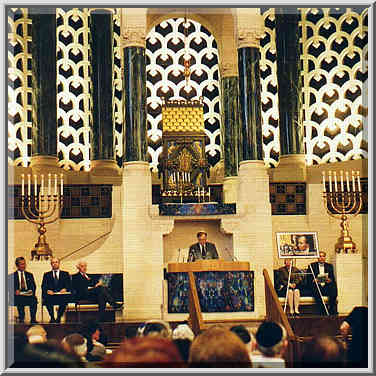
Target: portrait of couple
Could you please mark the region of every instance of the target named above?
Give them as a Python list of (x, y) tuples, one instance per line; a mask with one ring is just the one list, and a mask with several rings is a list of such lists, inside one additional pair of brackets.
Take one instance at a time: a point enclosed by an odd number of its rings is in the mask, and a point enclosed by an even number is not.
[(277, 243), (279, 258), (289, 258), (293, 257), (302, 258), (314, 258), (318, 257), (318, 247), (317, 232), (284, 232), (282, 233), (277, 233)]

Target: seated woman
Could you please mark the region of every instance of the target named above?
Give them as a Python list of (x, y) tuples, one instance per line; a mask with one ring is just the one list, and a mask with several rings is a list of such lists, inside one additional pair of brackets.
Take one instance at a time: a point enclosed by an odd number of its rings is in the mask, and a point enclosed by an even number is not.
[(277, 292), (278, 296), (285, 297), (288, 287), (288, 292), (287, 297), (291, 316), (294, 314), (299, 315), (300, 291), (300, 286), (299, 286), (302, 282), (302, 276), (297, 268), (291, 265), (291, 273), (289, 287), (288, 284), (288, 280), (290, 267), (291, 263), (291, 259), (285, 259), (285, 266), (278, 269), (276, 287), (277, 285)]

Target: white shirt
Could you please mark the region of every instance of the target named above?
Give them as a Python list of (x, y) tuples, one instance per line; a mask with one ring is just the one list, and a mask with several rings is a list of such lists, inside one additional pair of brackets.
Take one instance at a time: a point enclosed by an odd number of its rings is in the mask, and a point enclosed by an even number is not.
[(19, 285), (20, 290), (21, 288), (21, 274), (22, 272), (24, 276), (25, 286), (26, 290), (28, 290), (27, 281), (26, 282), (26, 277), (25, 273), (18, 270), (17, 273), (18, 271)]
[(53, 270), (52, 269), (53, 277), (54, 279), (55, 277), (55, 271), (56, 273), (56, 278), (59, 279), (59, 276), (60, 270), (55, 270), (57, 271)]
[(319, 262), (319, 274), (324, 274), (325, 272), (324, 264), (321, 265)]
[(252, 368), (285, 368), (285, 360), (281, 358), (275, 357), (267, 357), (261, 354), (253, 354), (255, 355), (250, 355), (250, 357), (252, 364)]

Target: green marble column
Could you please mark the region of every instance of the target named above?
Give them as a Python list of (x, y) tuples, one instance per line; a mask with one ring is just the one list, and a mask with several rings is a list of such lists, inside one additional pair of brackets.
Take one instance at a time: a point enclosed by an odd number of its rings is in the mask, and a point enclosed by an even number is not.
[(56, 70), (56, 8), (51, 8), (42, 7), (40, 8), (29, 8), (29, 14), (32, 21), (31, 34), (32, 72), (32, 85), (33, 89), (32, 102), (32, 155), (51, 156), (57, 157), (57, 104), (56, 99), (57, 95), (56, 82), (57, 75)]
[(134, 161), (146, 161), (147, 146), (146, 109), (146, 75), (145, 48), (133, 46), (124, 48), (124, 71), (125, 75), (124, 82), (125, 114), (125, 137), (124, 141), (125, 149), (125, 159), (127, 162)]
[(304, 150), (303, 137), (304, 133), (303, 126), (303, 80), (301, 76), (301, 69), (299, 37), (299, 10), (295, 8), (276, 8), (276, 37), (277, 59), (278, 92), (279, 104), (279, 115), (280, 145), (281, 155), (304, 154)]
[(112, 12), (103, 9), (92, 11), (90, 15), (90, 38), (91, 56), (92, 78), (92, 113), (93, 117), (92, 130), (93, 135), (91, 140), (93, 160), (114, 160), (114, 138), (113, 134), (114, 130), (113, 111), (114, 113), (113, 98), (113, 67), (114, 63), (113, 59), (113, 25)]
[(239, 91), (240, 112), (242, 121), (241, 136), (242, 134), (239, 157), (239, 162), (243, 160), (263, 160), (262, 135), (261, 102), (260, 75), (259, 67), (260, 53), (258, 48), (253, 47), (238, 48)]
[(224, 152), (224, 177), (237, 176), (238, 174), (238, 162), (240, 127), (239, 107), (238, 88), (239, 80), (237, 76), (232, 77), (225, 77), (221, 79), (222, 103), (222, 121)]

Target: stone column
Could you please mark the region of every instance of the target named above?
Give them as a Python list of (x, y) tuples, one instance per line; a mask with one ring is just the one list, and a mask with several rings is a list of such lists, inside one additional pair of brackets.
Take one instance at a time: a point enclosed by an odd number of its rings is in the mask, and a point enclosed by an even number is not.
[(58, 158), (57, 157), (57, 108), (56, 99), (57, 95), (56, 80), (57, 75), (56, 68), (56, 8), (41, 7), (43, 8), (30, 8), (29, 12), (32, 22), (32, 36), (31, 40), (32, 62), (32, 85), (33, 89), (32, 102), (32, 149), (31, 166), (33, 169), (33, 173), (39, 173), (45, 170), (57, 169)]
[(122, 46), (124, 50), (125, 97), (125, 161), (123, 171), (122, 193), (123, 201), (124, 267), (124, 283), (125, 319), (145, 320), (150, 319), (157, 319), (162, 317), (163, 292), (163, 249), (154, 246), (153, 240), (151, 212), (152, 208), (152, 196), (151, 192), (152, 184), (149, 164), (146, 160), (147, 145), (146, 140), (146, 89), (145, 56), (146, 8), (122, 8), (121, 28)]
[(222, 53), (220, 66), (221, 76), (222, 129), (221, 130), (224, 153), (224, 174), (223, 191), (225, 203), (233, 203), (237, 201), (238, 179), (238, 164), (240, 127), (239, 106), (239, 80), (237, 66), (237, 60), (236, 45), (234, 42), (234, 27), (224, 31), (225, 36), (222, 37)]
[(111, 10), (99, 9), (93, 9), (90, 13), (90, 37), (92, 77), (92, 114), (93, 118), (92, 129), (92, 165), (94, 174), (108, 174), (112, 172), (117, 172), (118, 168), (114, 159), (114, 151), (113, 90), (113, 71), (114, 67), (113, 46), (113, 18)]
[(304, 181), (306, 178), (306, 172), (303, 137), (304, 135), (303, 88), (303, 81), (301, 75), (301, 70), (299, 38), (299, 25), (300, 11), (295, 8), (276, 8), (276, 36), (278, 91), (279, 105), (280, 152), (280, 163), (274, 174), (274, 180), (293, 181)]
[(259, 40), (262, 34), (263, 28), (263, 20), (262, 16), (253, 15), (252, 22), (247, 23), (254, 25), (250, 27), (239, 29), (238, 51), (239, 83), (240, 112), (242, 121), (240, 150), (239, 157), (239, 162), (249, 160), (263, 160), (262, 137), (261, 100), (261, 92), (259, 62), (260, 61)]

